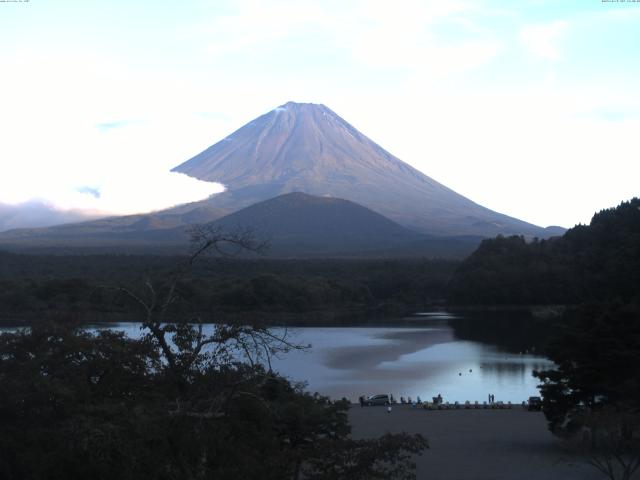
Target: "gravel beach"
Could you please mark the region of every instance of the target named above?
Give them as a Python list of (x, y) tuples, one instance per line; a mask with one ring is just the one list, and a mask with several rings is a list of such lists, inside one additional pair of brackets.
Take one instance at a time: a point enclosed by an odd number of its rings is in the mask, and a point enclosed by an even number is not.
[(560, 441), (553, 437), (549, 431), (543, 414), (539, 412), (529, 412), (519, 407), (511, 410), (448, 410), (430, 411), (403, 405), (394, 406), (390, 414), (385, 407), (362, 407), (355, 405), (350, 410), (349, 415), (355, 438), (375, 437), (387, 432), (396, 433), (404, 431), (410, 433), (419, 433), (429, 440), (430, 448), (416, 459), (418, 480), (502, 480), (510, 479), (525, 480), (594, 480), (604, 478), (596, 470), (564, 452)]

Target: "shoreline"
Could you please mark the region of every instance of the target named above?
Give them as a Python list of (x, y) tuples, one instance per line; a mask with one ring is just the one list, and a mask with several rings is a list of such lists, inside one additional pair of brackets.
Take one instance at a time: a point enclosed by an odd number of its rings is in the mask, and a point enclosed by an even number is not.
[[(468, 319), (473, 318), (473, 314), (515, 314), (529, 316), (535, 319), (547, 319), (559, 317), (568, 306), (562, 305), (486, 305), (467, 306), (434, 304), (430, 305), (417, 305), (386, 303), (375, 305), (354, 305), (302, 311), (278, 310), (274, 311), (264, 310), (222, 310), (198, 312), (204, 323), (245, 322), (261, 322), (268, 326), (289, 326), (293, 327), (312, 326), (366, 326), (411, 324), (448, 322), (449, 318), (442, 319), (438, 315), (466, 315)], [(97, 310), (70, 310), (58, 312), (57, 316), (74, 320), (85, 318), (79, 323), (86, 324), (139, 323), (140, 314), (120, 311), (109, 312)], [(51, 320), (51, 312), (35, 310), (26, 312), (3, 312), (0, 316), (0, 326), (27, 326), (37, 322)], [(424, 315), (424, 312), (437, 314), (433, 317)]]

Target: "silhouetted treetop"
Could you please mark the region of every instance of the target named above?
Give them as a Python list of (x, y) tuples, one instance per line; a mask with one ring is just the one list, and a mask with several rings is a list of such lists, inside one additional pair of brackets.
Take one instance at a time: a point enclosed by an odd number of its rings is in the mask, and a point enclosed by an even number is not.
[(640, 292), (640, 198), (635, 198), (614, 208), (603, 210), (595, 214), (589, 225), (578, 225), (566, 232), (563, 236), (544, 240), (535, 239), (528, 241), (521, 237), (498, 237), (483, 241), (477, 250), (461, 264), (449, 286), (449, 302), (460, 304), (575, 304), (588, 301), (616, 298), (625, 301), (638, 300)]

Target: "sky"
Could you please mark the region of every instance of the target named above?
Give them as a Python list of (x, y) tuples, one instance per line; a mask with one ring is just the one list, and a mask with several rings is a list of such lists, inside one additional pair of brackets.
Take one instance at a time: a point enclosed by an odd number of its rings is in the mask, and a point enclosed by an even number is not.
[(288, 101), (323, 103), (385, 149), (436, 180), (484, 206), (542, 226), (588, 223), (593, 213), (640, 195), (640, 2), (591, 0), (463, 0), (333, 1), (282, 0), (80, 1), (0, 1), (0, 203), (16, 205), (42, 200), (58, 208), (121, 214), (150, 211), (204, 198), (223, 188), (169, 171), (253, 119)]

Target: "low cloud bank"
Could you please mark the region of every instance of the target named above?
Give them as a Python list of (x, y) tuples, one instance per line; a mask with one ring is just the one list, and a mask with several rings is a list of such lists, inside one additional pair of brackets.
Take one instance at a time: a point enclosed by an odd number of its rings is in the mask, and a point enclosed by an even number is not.
[(24, 188), (21, 195), (4, 198), (0, 195), (0, 231), (18, 228), (45, 227), (65, 223), (84, 221), (112, 215), (126, 215), (160, 210), (182, 204), (206, 199), (211, 195), (223, 191), (224, 187), (220, 184), (201, 181), (176, 172), (146, 172), (135, 174), (118, 174), (102, 179), (99, 183), (85, 184), (77, 182), (50, 186), (32, 185), (34, 191)]
[(58, 209), (46, 201), (34, 199), (29, 201), (16, 204), (10, 204), (0, 203), (0, 232), (17, 228), (27, 228), (44, 227), (67, 223), (78, 222), (98, 218), (101, 216), (98, 212), (94, 212), (78, 210), (66, 210)]

